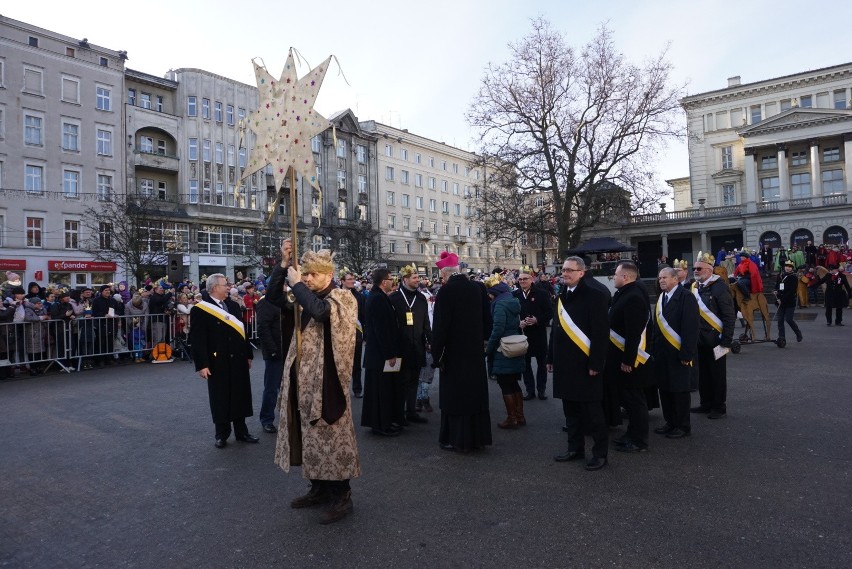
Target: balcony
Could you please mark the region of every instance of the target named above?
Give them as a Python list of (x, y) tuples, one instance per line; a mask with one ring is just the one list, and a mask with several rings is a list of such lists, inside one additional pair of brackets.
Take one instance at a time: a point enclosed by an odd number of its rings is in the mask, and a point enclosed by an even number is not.
[(466, 244), (467, 243), (469, 238), (467, 236), (461, 235), (454, 235), (452, 238), (453, 243), (458, 246), (462, 246)]
[(179, 169), (179, 157), (172, 155), (134, 151), (134, 167), (137, 169), (169, 173), (178, 173)]
[(432, 235), (430, 231), (419, 230), (414, 232), (414, 236), (417, 241), (423, 242), (427, 242), (432, 239)]

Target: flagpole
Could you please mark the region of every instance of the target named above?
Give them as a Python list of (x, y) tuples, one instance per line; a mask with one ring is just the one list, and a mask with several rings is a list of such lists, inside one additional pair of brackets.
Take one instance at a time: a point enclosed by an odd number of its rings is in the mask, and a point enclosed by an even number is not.
[[(295, 169), (291, 165), (288, 169), (290, 192), (290, 214), (291, 236), (291, 258), (293, 266), (297, 269), (299, 268), (298, 260), (299, 260), (298, 238), (297, 221), (298, 223), (297, 208), (296, 173)], [(294, 330), (297, 348), (296, 353), (296, 368), (299, 369), (301, 354), (301, 308), (298, 303), (294, 303), (294, 312), (295, 326)]]

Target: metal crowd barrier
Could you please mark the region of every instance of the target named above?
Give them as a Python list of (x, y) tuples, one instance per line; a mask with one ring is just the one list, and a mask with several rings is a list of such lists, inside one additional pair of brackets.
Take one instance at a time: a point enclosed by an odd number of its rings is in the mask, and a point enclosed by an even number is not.
[(42, 373), (55, 364), (64, 371), (69, 372), (67, 357), (68, 336), (65, 322), (57, 320), (11, 322), (0, 324), (0, 367), (9, 367), (13, 366), (26, 367), (33, 373), (38, 370)]

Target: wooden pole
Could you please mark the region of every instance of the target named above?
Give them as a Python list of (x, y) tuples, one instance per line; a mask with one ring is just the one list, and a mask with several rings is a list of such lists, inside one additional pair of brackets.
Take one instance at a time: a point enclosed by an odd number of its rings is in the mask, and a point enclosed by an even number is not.
[[(291, 258), (293, 266), (298, 269), (299, 263), (298, 233), (297, 226), (298, 219), (297, 212), (297, 204), (296, 171), (292, 166), (288, 168), (290, 192), (290, 217), (292, 248)], [(297, 347), (296, 356), (296, 368), (298, 371), (301, 357), (301, 308), (298, 303), (294, 303), (295, 335)]]

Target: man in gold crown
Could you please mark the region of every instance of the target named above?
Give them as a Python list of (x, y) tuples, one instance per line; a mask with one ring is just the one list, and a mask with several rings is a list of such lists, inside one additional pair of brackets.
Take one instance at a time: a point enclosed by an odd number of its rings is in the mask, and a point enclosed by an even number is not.
[(732, 345), (736, 314), (728, 283), (722, 280), (713, 273), (714, 258), (710, 254), (699, 253), (698, 259), (694, 265), (695, 282), (691, 290), (697, 301), (699, 310), (699, 325), (697, 351), (700, 404), (690, 409), (691, 413), (708, 413), (708, 418), (718, 419), (726, 416), (726, 392), (727, 388), (726, 369), (726, 353), (718, 357), (715, 351), (719, 347), (728, 349)]
[[(335, 287), (332, 281), (334, 269), (331, 253), (326, 249), (318, 252), (308, 251), (302, 256), (300, 267), (288, 267), (287, 279), (296, 302), (302, 309), (299, 325), (302, 332), (300, 346), (296, 334), (291, 342), (284, 364), (284, 372), (279, 401), (279, 428), (274, 461), (287, 472), (291, 465), (302, 465), (303, 476), (311, 481), (310, 492), (290, 502), (292, 508), (302, 508), (331, 502), (330, 508), (321, 519), (322, 524), (335, 523), (353, 511), (349, 480), (360, 475), (360, 465), (352, 416), (350, 392), (354, 352), (357, 303), (350, 292)], [(296, 381), (291, 381), (290, 369), (296, 365)]]
[(688, 289), (692, 285), (692, 280), (689, 274), (689, 268), (686, 260), (678, 259), (674, 259), (671, 267), (677, 271), (677, 276), (680, 287), (681, 286)]

